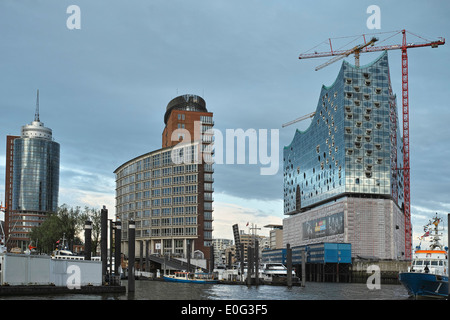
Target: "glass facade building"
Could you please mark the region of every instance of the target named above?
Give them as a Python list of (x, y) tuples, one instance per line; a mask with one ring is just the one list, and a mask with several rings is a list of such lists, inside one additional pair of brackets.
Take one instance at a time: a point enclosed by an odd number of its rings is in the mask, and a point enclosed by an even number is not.
[(403, 178), (397, 169), (402, 167), (402, 142), (398, 124), (396, 98), (391, 89), (387, 51), (382, 53), (374, 62), (364, 66), (356, 67), (344, 61), (335, 82), (330, 86), (322, 86), (318, 104), (311, 124), (305, 132), (297, 130), (291, 143), (284, 148), (284, 213), (290, 215), (302, 212), (344, 196), (368, 197), (388, 199), (393, 199), (400, 209), (403, 205)]
[(35, 119), (29, 124), (22, 127), (21, 136), (9, 137), (7, 150), (11, 155), (11, 159), (8, 159), (6, 169), (9, 173), (6, 185), (7, 202), (9, 206), (5, 213), (5, 221), (7, 232), (9, 236), (8, 247), (18, 247), (25, 251), (29, 243), (29, 234), (32, 228), (41, 224), (49, 214), (57, 211), (58, 206), (59, 184), (60, 154), (60, 145), (52, 139), (52, 130), (46, 127), (39, 119), (38, 102)]
[(60, 147), (56, 142), (38, 138), (21, 138), (14, 141), (14, 161), (13, 190), (13, 210), (20, 211), (51, 212), (56, 212), (58, 205), (59, 177)]

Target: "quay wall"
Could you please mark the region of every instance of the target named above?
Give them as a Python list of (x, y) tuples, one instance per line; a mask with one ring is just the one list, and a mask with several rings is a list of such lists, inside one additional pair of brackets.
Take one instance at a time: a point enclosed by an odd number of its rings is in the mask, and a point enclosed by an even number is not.
[(375, 273), (375, 269), (379, 270), (380, 274), (380, 279), (382, 284), (399, 284), (398, 276), (400, 272), (406, 272), (410, 264), (410, 261), (380, 260), (354, 260), (352, 264), (351, 276), (352, 282), (357, 283), (366, 283), (369, 277)]

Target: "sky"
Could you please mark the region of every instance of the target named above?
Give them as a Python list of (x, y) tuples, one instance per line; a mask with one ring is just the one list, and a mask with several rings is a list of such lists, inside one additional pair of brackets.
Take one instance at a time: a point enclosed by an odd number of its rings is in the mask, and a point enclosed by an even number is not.
[[(319, 71), (313, 69), (330, 58), (299, 60), (298, 55), (312, 49), (327, 51), (326, 43), (331, 37), (335, 49), (345, 45), (349, 36), (378, 33), (381, 40), (392, 31), (404, 29), (430, 40), (450, 36), (449, 1), (322, 1), (268, 0), (85, 0), (1, 0), (0, 5), (0, 199), (4, 199), (6, 135), (20, 135), (20, 127), (33, 121), (37, 88), (40, 92), (40, 120), (53, 131), (53, 137), (61, 146), (59, 205), (100, 207), (106, 205), (112, 217), (115, 210), (115, 169), (132, 158), (160, 148), (164, 113), (168, 102), (180, 94), (195, 94), (204, 97), (209, 111), (214, 113), (215, 128), (225, 133), (226, 129), (279, 129), (279, 170), (274, 175), (260, 175), (263, 164), (216, 164), (214, 176), (214, 237), (232, 239), (232, 225), (236, 223), (248, 233), (247, 223), (261, 229), (257, 234), (268, 235), (267, 224), (283, 224), (282, 148), (291, 142), (296, 129), (306, 130), (310, 123), (309, 119), (282, 129), (281, 124), (315, 111), (322, 85), (332, 85), (343, 61), (334, 63)], [(423, 233), (422, 227), (436, 212), (445, 217), (450, 210), (450, 158), (449, 141), (450, 135), (448, 99), (450, 44), (434, 48), (408, 49), (409, 75), (411, 165), (411, 197), (414, 240)], [(392, 85), (397, 97), (401, 95), (401, 50), (390, 50), (389, 57)], [(379, 29), (369, 29), (372, 11), (366, 11), (371, 4), (380, 7)], [(361, 64), (369, 63), (381, 53), (361, 54)], [(79, 16), (67, 8), (72, 5), (79, 6)], [(408, 33), (408, 41), (422, 40)], [(389, 40), (401, 44), (401, 35)], [(78, 20), (80, 28), (68, 28)], [(353, 55), (345, 59), (354, 64)]]

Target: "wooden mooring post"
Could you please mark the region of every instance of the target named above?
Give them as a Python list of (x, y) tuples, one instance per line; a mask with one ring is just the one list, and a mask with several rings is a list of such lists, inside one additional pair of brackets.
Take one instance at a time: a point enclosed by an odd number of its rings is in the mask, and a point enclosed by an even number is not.
[(135, 290), (135, 221), (130, 220), (128, 226), (128, 253), (129, 257), (128, 262), (128, 292), (134, 292)]
[(288, 287), (292, 287), (292, 250), (289, 243), (287, 244), (286, 255), (287, 274), (287, 285)]
[(301, 267), (302, 271), (301, 278), (301, 284), (304, 288), (306, 280), (306, 252), (304, 249), (302, 252), (302, 262)]

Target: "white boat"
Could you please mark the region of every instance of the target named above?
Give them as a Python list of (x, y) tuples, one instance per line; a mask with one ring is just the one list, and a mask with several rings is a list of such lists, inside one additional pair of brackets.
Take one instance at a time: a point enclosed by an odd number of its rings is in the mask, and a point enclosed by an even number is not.
[(227, 267), (223, 265), (219, 265), (213, 271), (218, 281), (239, 281), (239, 271), (237, 266), (232, 266), (231, 268), (227, 268)]
[(62, 244), (60, 239), (59, 241), (58, 239), (57, 244), (58, 244), (56, 249), (52, 252), (52, 256), (51, 254), (52, 259), (69, 260), (84, 260), (84, 256), (80, 256), (75, 254), (71, 251), (68, 248), (65, 238), (65, 234), (63, 235)]
[[(287, 278), (288, 272), (287, 268), (284, 264), (280, 263), (272, 262), (264, 263), (259, 265), (258, 270), (258, 278), (265, 283), (270, 284), (283, 284), (287, 282)], [(246, 281), (247, 277), (247, 265), (245, 262), (244, 267), (244, 273), (240, 280)], [(296, 275), (294, 270), (292, 270), (292, 279), (293, 283), (298, 282), (298, 278)], [(239, 275), (241, 274), (241, 270), (239, 266), (237, 269)], [(256, 278), (254, 272), (252, 274), (252, 278)]]
[(53, 251), (51, 258), (53, 259), (66, 260), (84, 260), (84, 256), (79, 256), (74, 254), (69, 250), (64, 249), (62, 250), (57, 250)]
[[(261, 278), (264, 282), (271, 283), (278, 283), (287, 281), (287, 277), (288, 273), (287, 267), (281, 263), (265, 263), (261, 265)], [(297, 278), (294, 270), (292, 270), (292, 276), (293, 282), (295, 282)]]
[[(436, 216), (431, 222), (424, 227), (425, 234), (421, 238), (432, 236), (430, 248), (424, 251), (419, 246), (414, 253), (411, 265), (407, 272), (399, 273), (399, 280), (405, 287), (408, 291), (410, 295), (416, 298), (421, 297), (433, 297), (448, 298), (448, 248), (445, 250), (439, 241), (442, 234), (439, 233), (438, 226), (442, 220)], [(434, 224), (434, 230), (430, 229)]]

